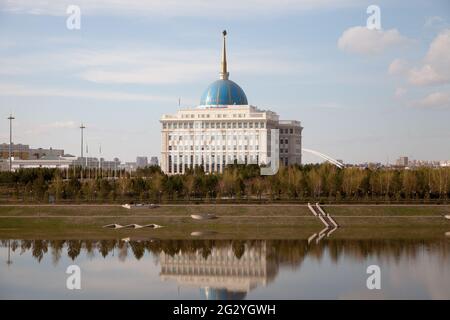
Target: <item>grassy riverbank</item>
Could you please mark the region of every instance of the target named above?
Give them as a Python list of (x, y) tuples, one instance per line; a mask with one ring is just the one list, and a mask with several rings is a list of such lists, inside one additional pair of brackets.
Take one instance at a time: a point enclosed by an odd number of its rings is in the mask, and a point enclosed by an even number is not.
[[(306, 206), (298, 205), (266, 206), (228, 205), (213, 206), (209, 205), (175, 206), (166, 205), (155, 209), (135, 209), (129, 210), (116, 206), (0, 206), (0, 238), (123, 238), (127, 237), (144, 238), (180, 239), (192, 237), (191, 233), (197, 231), (204, 232), (203, 237), (229, 239), (306, 239), (324, 228), (319, 220), (312, 215)], [(333, 233), (333, 237), (352, 238), (392, 237), (441, 236), (450, 230), (450, 221), (442, 217), (450, 213), (450, 206), (340, 206), (325, 206), (324, 209), (334, 217), (341, 227)], [(160, 229), (120, 230), (103, 229), (102, 226), (110, 223), (127, 224), (135, 223), (141, 225), (155, 223), (165, 227)], [(214, 213), (219, 219), (204, 221), (195, 221), (189, 217), (195, 213)]]

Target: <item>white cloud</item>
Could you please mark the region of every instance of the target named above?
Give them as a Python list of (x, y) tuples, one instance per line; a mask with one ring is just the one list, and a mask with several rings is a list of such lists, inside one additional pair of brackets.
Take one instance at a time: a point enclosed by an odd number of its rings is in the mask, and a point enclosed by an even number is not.
[(371, 30), (362, 26), (356, 26), (345, 30), (338, 40), (338, 46), (342, 51), (360, 54), (378, 54), (388, 49), (406, 45), (412, 41), (400, 34), (398, 30), (394, 29), (386, 30)]
[(446, 83), (449, 79), (431, 65), (427, 64), (419, 68), (412, 68), (409, 72), (408, 76), (408, 80), (411, 84), (416, 85), (432, 85)]
[(74, 4), (80, 6), (82, 14), (95, 15), (117, 15), (162, 16), (176, 16), (215, 17), (219, 16), (223, 18), (232, 17), (251, 17), (259, 15), (271, 15), (283, 12), (294, 12), (326, 8), (346, 7), (356, 4), (357, 0), (345, 0), (337, 2), (332, 0), (248, 0), (244, 1), (238, 0), (216, 1), (218, 0), (192, 0), (188, 1), (170, 0), (80, 0), (75, 1), (71, 0), (60, 0), (56, 1), (40, 0), (16, 0), (3, 3), (0, 10), (20, 14), (46, 15), (65, 16), (67, 6)]
[(171, 101), (175, 102), (178, 98), (173, 97), (131, 93), (93, 90), (66, 89), (54, 87), (39, 87), (10, 84), (4, 84), (0, 83), (0, 96), (12, 96), (35, 97), (62, 97), (73, 98), (94, 99), (101, 100), (124, 101)]
[(439, 16), (430, 16), (432, 17), (427, 17), (425, 22), (424, 27), (429, 28), (442, 29), (449, 25), (447, 24), (445, 19)]
[(54, 131), (59, 130), (75, 129), (78, 128), (79, 124), (78, 124), (74, 121), (58, 121), (54, 122), (42, 124), (35, 125), (37, 124), (28, 124), (24, 127), (23, 132), (23, 133), (27, 135), (37, 135), (56, 132)]
[(408, 65), (406, 61), (402, 59), (394, 59), (390, 65), (389, 64), (388, 73), (391, 75), (397, 75), (404, 74), (407, 70), (407, 65)]
[(409, 83), (416, 85), (436, 85), (450, 83), (450, 30), (448, 29), (439, 34), (432, 42), (428, 51), (424, 59), (423, 65), (418, 67), (413, 68), (409, 71), (408, 78)]
[(422, 99), (413, 103), (413, 105), (420, 107), (427, 108), (450, 108), (450, 94), (446, 92), (435, 92), (428, 95)]
[[(205, 79), (212, 79), (219, 73), (220, 53), (209, 50), (176, 50), (169, 48), (134, 48), (130, 50), (68, 50), (50, 53), (27, 54), (16, 56), (0, 57), (0, 64), (6, 67), (0, 69), (0, 74), (11, 75), (42, 74), (57, 73), (63, 77), (77, 77), (94, 83), (123, 84), (162, 84), (189, 83)], [(289, 54), (277, 52), (275, 56), (273, 52), (259, 50), (259, 51), (233, 53), (229, 58), (229, 67), (232, 78), (234, 69), (241, 75), (282, 75), (296, 73), (303, 71), (307, 68), (296, 61), (285, 57)]]
[(49, 125), (46, 126), (50, 128), (61, 129), (67, 129), (78, 128), (78, 124), (74, 121), (58, 121), (47, 124)]

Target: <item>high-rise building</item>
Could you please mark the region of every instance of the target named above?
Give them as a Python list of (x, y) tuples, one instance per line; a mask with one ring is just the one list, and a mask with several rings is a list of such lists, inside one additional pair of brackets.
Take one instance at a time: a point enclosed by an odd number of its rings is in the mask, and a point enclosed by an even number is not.
[(138, 156), (136, 159), (136, 164), (137, 168), (143, 168), (147, 166), (148, 166), (148, 158), (144, 156)]
[(159, 163), (158, 158), (159, 157), (154, 156), (152, 158), (151, 156), (150, 162), (150, 166), (158, 166)]
[(408, 166), (409, 162), (409, 160), (407, 156), (401, 156), (401, 158), (400, 156), (398, 160), (397, 158), (396, 164), (397, 166), (401, 166), (405, 167)]
[[(161, 168), (165, 173), (170, 174), (184, 173), (188, 168), (202, 166), (207, 173), (222, 172), (226, 165), (235, 163), (267, 165), (271, 162), (272, 150), (279, 151), (279, 158), (284, 165), (301, 164), (301, 148), (302, 128), (299, 121), (280, 121), (278, 116), (275, 112), (268, 110), (262, 110), (255, 106), (249, 104), (245, 93), (239, 85), (229, 79), (229, 73), (227, 68), (226, 45), (226, 34), (224, 30), (220, 79), (212, 83), (205, 91), (197, 107), (179, 110), (175, 115), (163, 115), (161, 120), (162, 132)], [(280, 140), (275, 142), (276, 146), (272, 146), (272, 129), (278, 129)]]

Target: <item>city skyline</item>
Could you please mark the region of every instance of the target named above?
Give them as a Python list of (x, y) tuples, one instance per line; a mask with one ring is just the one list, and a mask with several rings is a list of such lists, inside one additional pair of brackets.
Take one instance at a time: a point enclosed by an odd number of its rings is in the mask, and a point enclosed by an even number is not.
[[(427, 160), (445, 160), (450, 158), (446, 145), (450, 137), (447, 122), (450, 112), (450, 54), (449, 6), (444, 0), (425, 4), (416, 2), (410, 7), (405, 3), (380, 1), (382, 31), (372, 31), (365, 28), (369, 2), (344, 2), (338, 5), (327, 1), (319, 3), (301, 1), (293, 8), (268, 0), (256, 10), (250, 4), (207, 4), (204, 11), (200, 2), (193, 2), (192, 6), (131, 2), (128, 6), (119, 1), (112, 5), (102, 1), (80, 2), (82, 24), (80, 30), (67, 30), (66, 25), (68, 1), (45, 5), (29, 1), (23, 1), (18, 4), (2, 3), (0, 7), (0, 101), (3, 119), (0, 129), (0, 142), (9, 142), (9, 130), (6, 118), (12, 113), (14, 118), (13, 142), (38, 147), (61, 148), (74, 155), (80, 154), (79, 127), (82, 122), (86, 125), (85, 140), (94, 158), (101, 143), (104, 158), (118, 157), (123, 161), (133, 161), (137, 155), (160, 156), (159, 119), (163, 113), (175, 113), (180, 108), (196, 106), (205, 87), (216, 78), (221, 42), (216, 35), (225, 27), (230, 33), (228, 62), (234, 78), (247, 93), (249, 103), (302, 121), (304, 146), (330, 155), (347, 163), (373, 162), (392, 163), (401, 155)], [(305, 156), (306, 162), (321, 160)], [(221, 14), (207, 16), (220, 8)]]

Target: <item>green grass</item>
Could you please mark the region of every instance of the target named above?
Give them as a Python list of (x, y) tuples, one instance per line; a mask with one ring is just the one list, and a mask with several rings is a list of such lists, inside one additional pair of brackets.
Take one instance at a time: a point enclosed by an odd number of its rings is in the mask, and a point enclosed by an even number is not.
[(324, 207), (326, 211), (334, 216), (441, 216), (450, 214), (450, 206), (391, 206), (387, 205), (373, 206), (360, 206), (357, 205), (353, 206), (328, 206)]
[(190, 216), (191, 214), (206, 213), (213, 213), (217, 215), (237, 216), (241, 215), (258, 216), (264, 215), (275, 216), (281, 215), (306, 216), (311, 216), (311, 214), (306, 206), (284, 206), (280, 207), (259, 205), (249, 206), (241, 206), (237, 205), (233, 206), (197, 205), (171, 206), (164, 206), (153, 209), (135, 209), (129, 210), (116, 206), (81, 206), (59, 206), (55, 207), (47, 206), (28, 206), (16, 207), (10, 206), (0, 207), (0, 216), (26, 216), (30, 215), (37, 216), (47, 215), (66, 216), (70, 215), (75, 216), (131, 216), (135, 215), (162, 216), (176, 216), (183, 215)]
[[(193, 205), (189, 206), (165, 206), (155, 209), (145, 209), (127, 210), (119, 207), (91, 206), (38, 207), (0, 207), (0, 238), (37, 238), (41, 239), (60, 238), (90, 238), (94, 239), (135, 237), (142, 238), (178, 239), (193, 238), (189, 235), (194, 231), (213, 231), (215, 234), (208, 234), (208, 238), (233, 239), (306, 239), (314, 233), (318, 233), (323, 227), (319, 220), (312, 215), (306, 206), (230, 206)], [(441, 236), (450, 230), (450, 221), (443, 218), (443, 214), (449, 214), (450, 206), (409, 207), (383, 206), (370, 207), (354, 206), (328, 206), (324, 209), (333, 215), (342, 228), (333, 233), (333, 237), (363, 238), (368, 237), (412, 237), (416, 235), (436, 237)], [(140, 225), (155, 223), (165, 227), (160, 229), (120, 230), (109, 230), (101, 227), (110, 223), (127, 224), (135, 223)], [(214, 220), (196, 221), (190, 218), (191, 213), (215, 213), (219, 218)]]

